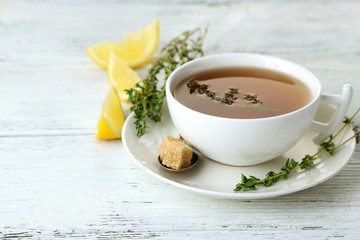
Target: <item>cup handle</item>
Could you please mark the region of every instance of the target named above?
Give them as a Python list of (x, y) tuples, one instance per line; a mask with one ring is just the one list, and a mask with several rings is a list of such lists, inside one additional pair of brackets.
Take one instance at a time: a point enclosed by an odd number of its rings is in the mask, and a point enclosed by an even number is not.
[(342, 121), (344, 117), (348, 110), (351, 101), (352, 95), (352, 86), (349, 84), (345, 84), (342, 89), (342, 94), (340, 95), (326, 94), (322, 94), (320, 101), (333, 105), (337, 106), (336, 112), (332, 118), (328, 123), (324, 123), (320, 122), (314, 120), (310, 128), (311, 129), (319, 133), (313, 140), (314, 143), (318, 145), (327, 139), (336, 129)]

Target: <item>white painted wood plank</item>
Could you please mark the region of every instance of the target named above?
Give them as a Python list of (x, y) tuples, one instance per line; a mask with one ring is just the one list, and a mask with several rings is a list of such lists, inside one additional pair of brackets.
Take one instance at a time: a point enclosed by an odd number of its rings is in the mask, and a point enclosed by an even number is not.
[(92, 235), (111, 234), (130, 238), (137, 234), (148, 236), (155, 235), (165, 236), (173, 232), (175, 237), (183, 237), (182, 232), (197, 235), (199, 230), (207, 233), (214, 239), (221, 233), (225, 236), (235, 236), (237, 231), (250, 231), (249, 235), (260, 234), (277, 229), (292, 234), (299, 232), (307, 236), (308, 231), (317, 232), (308, 236), (334, 236), (340, 235), (351, 236), (360, 226), (358, 219), (360, 203), (359, 195), (360, 189), (359, 162), (354, 159), (359, 159), (359, 149), (344, 170), (332, 179), (314, 188), (278, 198), (250, 201), (229, 200), (213, 198), (185, 191), (163, 183), (144, 173), (125, 154), (120, 141), (104, 141), (94, 140), (92, 136), (41, 136), (37, 137), (7, 137), (1, 139), (2, 166), (0, 170), (0, 224), (3, 236), (13, 232), (19, 234), (19, 230), (31, 235), (42, 236), (31, 229), (37, 229), (46, 236), (54, 235), (79, 236), (85, 238)]

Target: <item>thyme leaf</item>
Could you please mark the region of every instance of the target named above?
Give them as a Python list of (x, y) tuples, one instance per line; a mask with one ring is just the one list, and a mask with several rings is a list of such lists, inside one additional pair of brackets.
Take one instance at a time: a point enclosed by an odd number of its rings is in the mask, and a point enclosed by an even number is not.
[(262, 102), (258, 97), (256, 94), (245, 94), (244, 99), (250, 102), (251, 103), (255, 104), (262, 103)]
[(301, 162), (298, 162), (293, 159), (289, 158), (281, 169), (278, 173), (271, 171), (266, 174), (265, 178), (261, 179), (253, 176), (247, 177), (243, 174), (241, 176), (241, 182), (236, 185), (234, 191), (249, 190), (257, 190), (256, 185), (262, 185), (266, 187), (270, 186), (276, 182), (281, 179), (286, 179), (290, 174), (296, 170), (303, 170), (308, 169), (314, 166), (314, 161), (323, 157), (327, 155), (332, 155), (348, 142), (355, 138), (356, 144), (360, 144), (360, 128), (357, 126), (353, 127), (354, 134), (347, 139), (337, 145), (333, 141), (345, 128), (347, 126), (352, 124), (355, 117), (360, 111), (360, 107), (350, 118), (345, 117), (344, 124), (338, 131), (335, 135), (329, 136), (328, 140), (320, 144), (320, 148), (318, 152), (312, 155), (308, 155), (308, 154), (303, 157)]
[[(147, 76), (140, 82), (136, 84), (134, 88), (125, 90), (128, 96), (128, 101), (133, 105), (130, 109), (134, 114), (135, 120), (134, 124), (137, 130), (137, 136), (141, 136), (145, 133), (148, 126), (146, 122), (148, 118), (155, 122), (160, 122), (162, 114), (162, 107), (165, 97), (165, 87), (166, 81), (170, 74), (178, 67), (196, 58), (204, 55), (202, 48), (202, 44), (207, 30), (207, 28), (203, 31), (199, 28), (190, 31), (186, 31), (173, 39), (162, 48), (159, 56), (148, 71)], [(164, 80), (161, 87), (158, 86), (161, 79)]]

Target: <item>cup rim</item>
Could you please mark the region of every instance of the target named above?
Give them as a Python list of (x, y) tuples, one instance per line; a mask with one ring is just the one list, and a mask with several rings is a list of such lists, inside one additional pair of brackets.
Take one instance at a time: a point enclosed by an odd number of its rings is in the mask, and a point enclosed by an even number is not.
[[(185, 109), (201, 116), (205, 116), (210, 118), (219, 119), (230, 121), (262, 121), (281, 118), (295, 114), (299, 112), (303, 111), (311, 106), (319, 100), (322, 91), (322, 87), (318, 78), (310, 71), (306, 68), (294, 62), (281, 58), (273, 56), (263, 54), (251, 53), (241, 52), (243, 53), (225, 53), (209, 55), (198, 58), (184, 64), (174, 70), (169, 76), (166, 82), (165, 88), (167, 101), (169, 106), (169, 101), (172, 101), (180, 106)], [(290, 112), (278, 115), (268, 117), (256, 118), (232, 118), (212, 115), (196, 111), (186, 106), (181, 103), (174, 97), (173, 93), (170, 88), (174, 78), (177, 74), (192, 65), (215, 58), (230, 57), (233, 56), (238, 56), (268, 59), (283, 62), (292, 65), (311, 76), (316, 82), (317, 88), (318, 90), (315, 95), (309, 103), (300, 108)]]

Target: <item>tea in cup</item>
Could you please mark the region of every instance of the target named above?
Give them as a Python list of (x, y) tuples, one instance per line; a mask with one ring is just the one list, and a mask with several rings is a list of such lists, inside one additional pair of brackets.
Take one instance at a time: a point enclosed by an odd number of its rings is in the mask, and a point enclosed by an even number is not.
[[(200, 58), (187, 63), (176, 69), (169, 77), (166, 84), (166, 97), (171, 118), (180, 135), (185, 139), (188, 144), (209, 158), (218, 162), (235, 166), (248, 166), (263, 163), (279, 156), (287, 151), (297, 143), (310, 128), (320, 133), (314, 140), (318, 144), (326, 139), (340, 124), (350, 104), (352, 93), (352, 88), (349, 84), (345, 84), (341, 95), (322, 94), (320, 81), (309, 71), (301, 66), (286, 60), (265, 55), (244, 53), (229, 53), (209, 56)], [(322, 123), (314, 121), (314, 116), (321, 101), (338, 106), (335, 114), (329, 123)]]

